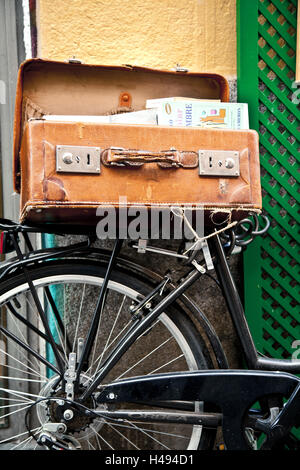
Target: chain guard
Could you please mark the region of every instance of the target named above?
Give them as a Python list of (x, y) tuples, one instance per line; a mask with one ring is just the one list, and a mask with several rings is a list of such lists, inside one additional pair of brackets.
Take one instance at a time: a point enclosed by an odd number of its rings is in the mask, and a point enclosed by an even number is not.
[(300, 383), (300, 378), (287, 373), (245, 370), (209, 370), (166, 374), (161, 374), (134, 378), (115, 382), (107, 386), (97, 399), (98, 403), (141, 402), (150, 404), (156, 401), (170, 401), (174, 400), (201, 401), (215, 404), (220, 408), (223, 416), (222, 425), (224, 442), (227, 450), (249, 450), (249, 442), (246, 437), (244, 426), (244, 420), (247, 412), (254, 403), (265, 396), (277, 394), (289, 398)]

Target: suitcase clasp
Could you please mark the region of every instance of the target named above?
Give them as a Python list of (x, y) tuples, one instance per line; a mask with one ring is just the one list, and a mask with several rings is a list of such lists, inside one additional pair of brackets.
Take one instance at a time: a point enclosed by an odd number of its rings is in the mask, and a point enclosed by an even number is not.
[(240, 153), (234, 150), (230, 151), (218, 150), (204, 150), (202, 148), (199, 152), (199, 176), (208, 176), (231, 177), (238, 177), (240, 174)]
[(63, 172), (66, 173), (79, 173), (96, 174), (100, 174), (100, 147), (78, 146), (74, 146), (56, 145), (56, 171), (59, 173)]

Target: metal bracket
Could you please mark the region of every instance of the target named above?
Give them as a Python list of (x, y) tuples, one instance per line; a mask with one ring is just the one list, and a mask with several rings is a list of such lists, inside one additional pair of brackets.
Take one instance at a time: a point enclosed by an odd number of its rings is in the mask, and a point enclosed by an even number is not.
[(186, 260), (188, 260), (188, 256), (184, 255), (182, 255), (174, 251), (169, 250), (160, 248), (153, 246), (149, 246), (146, 240), (139, 239), (137, 245), (133, 244), (132, 247), (133, 248), (137, 249), (137, 252), (142, 253), (150, 252), (167, 256), (170, 256)]
[(78, 338), (77, 345), (77, 357), (79, 361), (80, 359), (82, 354), (84, 343), (84, 338)]
[(202, 176), (236, 177), (240, 175), (239, 151), (209, 150), (205, 150), (199, 149), (199, 175)]
[(96, 174), (100, 174), (100, 147), (78, 146), (74, 146), (56, 145), (56, 170), (59, 174), (60, 172), (69, 173), (79, 173)]
[(206, 264), (207, 270), (213, 270), (214, 268), (214, 267), (210, 251), (208, 244), (206, 240), (204, 240), (203, 239), (201, 249), (202, 247), (203, 254)]
[(140, 253), (146, 253), (147, 249), (147, 245), (148, 241), (147, 240), (139, 239), (138, 241), (137, 252)]
[(68, 368), (65, 373), (64, 376), (66, 383), (66, 390), (67, 398), (70, 400), (74, 400), (74, 384), (76, 377), (76, 353), (70, 353), (69, 355)]
[(159, 285), (154, 288), (149, 294), (136, 305), (132, 305), (130, 308), (130, 311), (133, 316), (133, 320), (137, 319), (140, 313), (145, 307), (148, 311), (152, 306), (151, 302), (157, 295), (162, 296), (164, 290), (167, 284), (167, 283), (171, 281), (170, 277), (166, 276)]
[(82, 61), (74, 56), (72, 56), (72, 57), (68, 59), (68, 63), (81, 64), (82, 64)]
[(79, 441), (72, 436), (63, 434), (62, 435), (58, 435), (52, 432), (45, 431), (43, 430), (40, 434), (38, 438), (38, 444), (42, 445), (50, 450), (81, 450), (81, 445)]
[(177, 72), (181, 72), (188, 73), (189, 71), (189, 69), (185, 67), (183, 67), (179, 64), (176, 64), (176, 66), (173, 70)]
[(195, 260), (194, 259), (191, 263), (201, 274), (205, 274), (206, 273), (206, 269)]
[[(191, 251), (192, 253), (191, 257), (194, 258), (197, 254), (198, 251), (202, 250), (204, 259), (206, 265), (206, 269), (209, 270), (214, 270), (214, 267), (209, 247), (206, 239), (200, 241), (200, 239), (197, 243), (195, 242), (190, 242), (186, 243), (186, 252)], [(194, 260), (193, 260), (192, 263), (198, 269), (197, 265), (199, 264), (194, 262), (196, 261)], [(202, 266), (200, 267), (204, 269), (204, 273), (205, 271), (206, 270)], [(191, 250), (192, 246), (194, 248)]]
[(45, 423), (42, 428), (42, 431), (57, 434), (55, 433), (61, 434), (65, 433), (67, 429), (67, 428), (66, 424), (61, 422), (59, 423), (55, 423), (47, 422), (49, 423)]
[[(153, 252), (155, 253), (167, 256), (171, 256), (187, 260), (189, 260), (189, 255), (182, 255), (176, 252), (151, 246), (148, 246), (147, 240), (138, 239), (138, 245), (133, 245), (132, 247), (137, 249), (138, 254), (139, 253)], [(213, 270), (214, 268), (213, 263), (208, 244), (206, 240), (202, 240), (199, 244), (200, 245), (194, 249), (197, 250), (202, 250), (207, 270)], [(202, 273), (206, 272), (204, 268), (197, 263), (193, 261), (194, 266)]]

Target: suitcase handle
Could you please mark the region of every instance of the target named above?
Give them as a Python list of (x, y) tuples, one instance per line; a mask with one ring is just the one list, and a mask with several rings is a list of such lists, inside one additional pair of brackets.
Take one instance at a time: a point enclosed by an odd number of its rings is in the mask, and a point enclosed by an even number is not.
[(198, 156), (197, 152), (191, 152), (181, 151), (171, 148), (170, 150), (154, 151), (130, 149), (126, 149), (117, 147), (110, 147), (102, 152), (101, 157), (102, 163), (107, 166), (140, 166), (146, 163), (157, 163), (162, 167), (170, 168), (173, 167), (177, 168), (180, 167), (195, 168), (198, 164)]

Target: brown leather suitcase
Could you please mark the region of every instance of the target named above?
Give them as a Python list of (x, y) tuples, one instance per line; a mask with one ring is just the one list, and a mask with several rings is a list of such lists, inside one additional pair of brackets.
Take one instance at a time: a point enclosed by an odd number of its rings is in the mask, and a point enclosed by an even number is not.
[[(220, 75), (155, 70), (130, 66), (116, 67), (54, 62), (37, 59), (31, 59), (21, 65), (18, 79), (15, 114), (14, 145), (15, 189), (21, 193), (20, 219), (24, 222), (31, 223), (93, 224), (97, 221), (96, 210), (99, 206), (113, 206), (117, 208), (126, 201), (128, 205), (152, 207), (162, 209), (172, 206), (203, 207), (207, 214), (230, 214), (231, 220), (241, 218), (251, 210), (259, 211), (261, 207), (261, 196), (258, 145), (258, 134), (251, 130), (226, 130), (127, 124), (51, 121), (42, 120), (44, 115), (101, 115), (130, 110), (137, 111), (143, 109), (147, 99), (169, 96), (187, 96), (193, 98), (229, 100), (228, 82)], [(211, 162), (221, 162), (222, 170), (212, 170)]]

